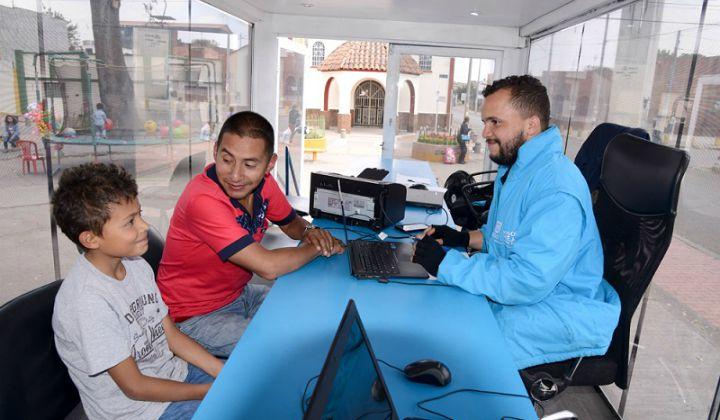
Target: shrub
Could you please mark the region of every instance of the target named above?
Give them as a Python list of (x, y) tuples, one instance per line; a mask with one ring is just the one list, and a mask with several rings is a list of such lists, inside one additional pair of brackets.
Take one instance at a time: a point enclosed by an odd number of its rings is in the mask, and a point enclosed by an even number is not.
[(314, 129), (310, 129), (306, 135), (305, 134), (305, 139), (317, 139), (324, 138), (324, 135), (318, 130)]
[(454, 135), (443, 133), (425, 132), (418, 135), (417, 141), (421, 143), (431, 144), (436, 145), (454, 145), (457, 143)]

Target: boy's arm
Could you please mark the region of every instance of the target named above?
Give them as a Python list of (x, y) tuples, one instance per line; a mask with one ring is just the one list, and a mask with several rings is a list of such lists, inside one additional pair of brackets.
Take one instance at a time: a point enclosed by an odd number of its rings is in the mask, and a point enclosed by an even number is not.
[(163, 402), (172, 401), (197, 400), (203, 399), (211, 384), (191, 384), (143, 375), (138, 368), (136, 362), (132, 357), (129, 357), (108, 370), (108, 372), (114, 381), (127, 397), (134, 400)]
[(162, 321), (169, 348), (175, 355), (201, 369), (213, 377), (217, 377), (224, 363), (212, 355), (204, 348), (195, 341), (180, 331), (167, 314)]

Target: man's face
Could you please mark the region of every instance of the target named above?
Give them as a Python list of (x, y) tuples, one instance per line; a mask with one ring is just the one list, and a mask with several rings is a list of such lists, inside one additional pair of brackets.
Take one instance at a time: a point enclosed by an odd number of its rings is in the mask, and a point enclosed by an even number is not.
[(118, 204), (112, 204), (109, 206), (110, 212), (110, 217), (103, 226), (102, 231), (102, 235), (97, 236), (97, 250), (108, 256), (119, 258), (124, 257), (142, 256), (148, 250), (148, 225), (141, 216), (141, 210), (139, 201), (134, 199), (129, 201)]
[(513, 107), (511, 103), (511, 94), (509, 89), (501, 89), (485, 98), (481, 111), (484, 124), (483, 135), (488, 146), (489, 156), (492, 161), (500, 165), (512, 165), (517, 158), (518, 150), (526, 140), (538, 133), (528, 133), (528, 131), (534, 131), (530, 122), (530, 118), (525, 118), (517, 111)]
[(266, 173), (274, 167), (278, 155), (268, 156), (265, 147), (265, 141), (259, 138), (247, 137), (242, 137), (232, 133), (224, 133), (219, 145), (215, 144), (214, 156), (216, 164), (216, 171), (219, 181), (227, 195), (234, 199), (241, 200), (247, 197), (260, 184)]

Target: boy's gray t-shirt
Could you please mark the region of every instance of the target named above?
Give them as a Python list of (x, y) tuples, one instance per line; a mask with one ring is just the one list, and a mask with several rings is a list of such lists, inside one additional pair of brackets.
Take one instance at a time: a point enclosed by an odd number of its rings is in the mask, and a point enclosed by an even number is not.
[(157, 419), (164, 411), (169, 403), (138, 401), (128, 399), (106, 371), (132, 355), (143, 375), (184, 382), (188, 371), (186, 362), (176, 356), (170, 351), (162, 324), (168, 310), (155, 283), (152, 270), (143, 258), (124, 258), (123, 263), (127, 273), (125, 279), (120, 281), (103, 274), (81, 254), (60, 287), (55, 302), (52, 322), (57, 350), (78, 390), (86, 413), (90, 419)]

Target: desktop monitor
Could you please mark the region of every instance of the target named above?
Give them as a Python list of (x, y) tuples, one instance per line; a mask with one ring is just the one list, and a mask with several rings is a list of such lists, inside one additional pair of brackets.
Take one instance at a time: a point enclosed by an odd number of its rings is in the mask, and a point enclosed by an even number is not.
[(382, 420), (397, 420), (398, 416), (391, 399), (353, 300), (350, 300), (335, 336), (314, 390), (304, 419), (340, 420), (345, 419)]

